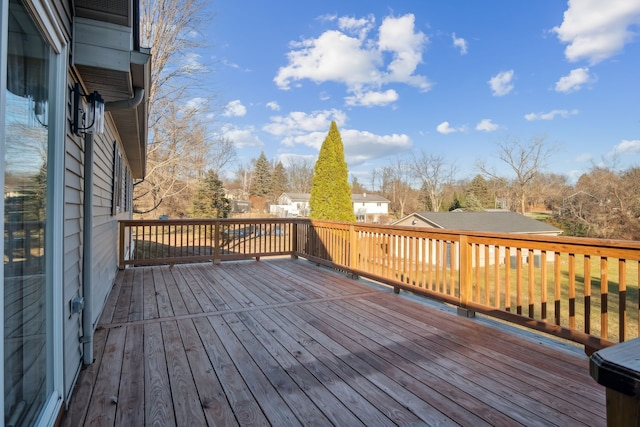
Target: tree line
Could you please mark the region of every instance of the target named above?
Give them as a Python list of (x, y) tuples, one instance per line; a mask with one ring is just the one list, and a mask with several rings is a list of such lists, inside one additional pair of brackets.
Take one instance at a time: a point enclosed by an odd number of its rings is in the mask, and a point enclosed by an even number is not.
[(400, 217), (415, 211), (447, 211), (458, 209), (473, 211), (492, 209), (506, 209), (523, 213), (541, 213), (545, 221), (563, 230), (565, 235), (613, 239), (640, 240), (640, 166), (621, 170), (611, 165), (594, 164), (573, 183), (567, 176), (543, 171), (547, 162), (556, 150), (542, 137), (533, 137), (528, 142), (509, 137), (497, 145), (495, 156), (503, 164), (499, 170), (489, 168), (483, 160), (478, 162), (476, 175), (467, 179), (456, 179), (457, 170), (454, 163), (448, 163), (444, 157), (423, 152), (408, 158), (396, 158), (383, 167), (375, 171), (373, 180), (380, 193), (391, 201), (390, 208), (393, 216)]

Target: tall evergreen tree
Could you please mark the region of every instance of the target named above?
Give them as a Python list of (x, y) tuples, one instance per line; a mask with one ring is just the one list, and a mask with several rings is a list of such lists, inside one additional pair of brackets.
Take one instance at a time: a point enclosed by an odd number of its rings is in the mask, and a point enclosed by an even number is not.
[(215, 171), (209, 169), (204, 178), (200, 183), (193, 199), (192, 210), (192, 218), (227, 218), (231, 210), (231, 205), (230, 200), (226, 197), (222, 182)]
[(467, 192), (467, 197), (471, 196), (471, 195), (475, 196), (478, 207), (483, 208), (493, 208), (495, 205), (495, 198), (491, 191), (487, 182), (482, 175), (476, 175), (470, 183)]
[(344, 147), (336, 123), (332, 121), (328, 134), (321, 147), (317, 161), (315, 165), (310, 198), (310, 218), (315, 219), (331, 220), (349, 222), (355, 222), (355, 216), (351, 196), (351, 192), (348, 180), (348, 171), (346, 162), (344, 158)]
[(271, 167), (264, 152), (261, 153), (255, 164), (251, 185), (250, 193), (252, 196), (267, 197), (271, 195), (272, 191), (272, 186)]
[(287, 175), (283, 165), (280, 161), (275, 165), (271, 179), (271, 190), (272, 188), (271, 199), (276, 200), (280, 195), (288, 190)]

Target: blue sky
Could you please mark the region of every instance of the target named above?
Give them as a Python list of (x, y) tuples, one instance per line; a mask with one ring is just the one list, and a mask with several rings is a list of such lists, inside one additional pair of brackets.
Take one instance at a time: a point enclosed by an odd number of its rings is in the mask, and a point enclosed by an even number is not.
[(541, 136), (557, 150), (545, 170), (575, 177), (601, 161), (622, 168), (640, 165), (640, 0), (544, 0), (338, 1), (306, 2), (286, 0), (267, 2), (260, 0), (217, 0), (208, 6), (214, 17), (206, 29), (207, 49), (199, 53), (201, 61), (213, 64), (208, 86), (221, 107), (215, 119), (216, 129), (236, 143), (238, 162), (246, 164), (263, 150), (269, 159), (286, 160), (297, 156), (314, 160), (333, 120), (337, 122), (344, 143), (349, 172), (367, 187), (372, 170), (420, 152), (439, 155), (456, 168), (458, 178), (473, 177), (478, 159), (509, 173), (495, 158), (496, 144), (513, 137), (524, 141)]

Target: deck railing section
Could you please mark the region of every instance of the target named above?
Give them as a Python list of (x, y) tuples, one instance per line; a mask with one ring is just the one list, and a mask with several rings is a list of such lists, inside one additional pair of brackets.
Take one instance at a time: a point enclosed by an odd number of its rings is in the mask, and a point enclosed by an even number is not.
[(220, 219), (189, 219), (187, 220), (125, 220), (120, 222), (119, 264), (121, 268), (127, 265), (152, 265), (207, 261), (216, 261), (291, 254), (293, 250), (294, 223), (290, 220), (274, 219), (248, 219), (244, 220)]
[(225, 219), (221, 220), (121, 221), (120, 265), (160, 264), (209, 260), (213, 261), (279, 255), (299, 256), (345, 271), (392, 285), (397, 290), (408, 290), (447, 302), (472, 312), (479, 312), (584, 344), (587, 348), (596, 349), (637, 337), (640, 326), (640, 297), (637, 289), (640, 278), (640, 242), (525, 235), (476, 233), (420, 228), (353, 224), (297, 219)]

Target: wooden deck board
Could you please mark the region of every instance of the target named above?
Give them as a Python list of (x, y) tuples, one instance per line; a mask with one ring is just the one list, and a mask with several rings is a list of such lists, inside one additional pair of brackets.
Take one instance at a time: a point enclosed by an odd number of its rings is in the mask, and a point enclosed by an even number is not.
[(231, 426), (346, 425), (606, 425), (604, 389), (589, 377), (587, 356), (526, 337), (481, 319), (462, 318), (432, 304), (424, 304), (380, 286), (346, 278), (343, 274), (300, 260), (282, 259), (127, 269), (120, 273), (104, 310), (95, 337), (96, 363), (83, 370), (62, 425), (69, 426), (96, 424), (114, 426), (143, 425)]

